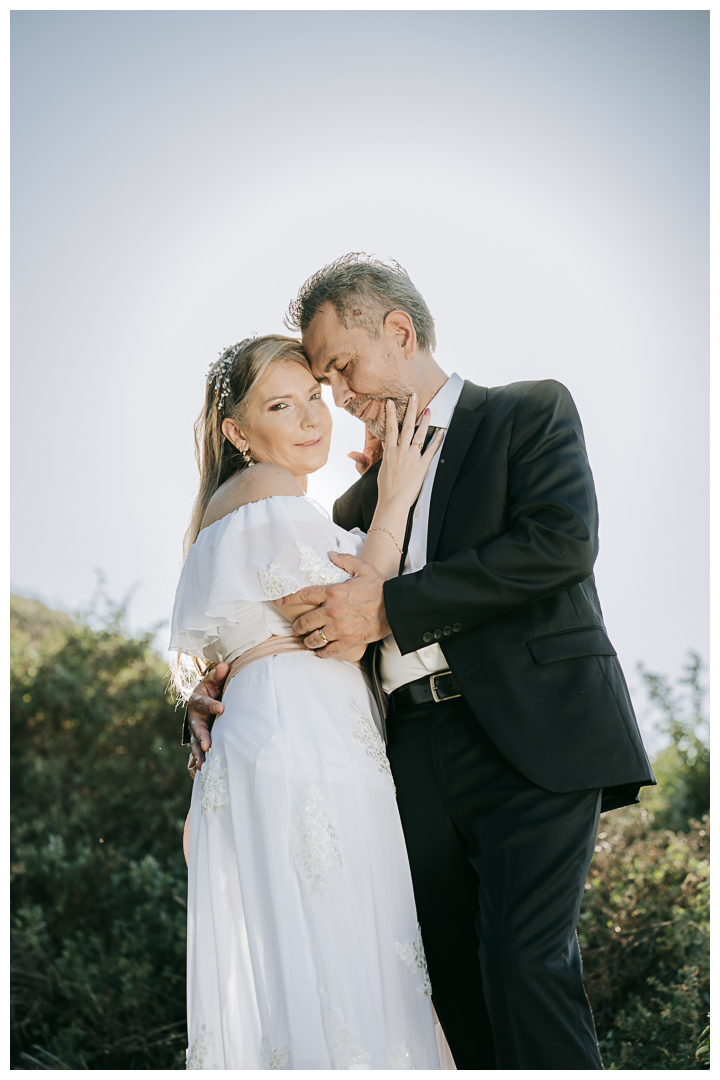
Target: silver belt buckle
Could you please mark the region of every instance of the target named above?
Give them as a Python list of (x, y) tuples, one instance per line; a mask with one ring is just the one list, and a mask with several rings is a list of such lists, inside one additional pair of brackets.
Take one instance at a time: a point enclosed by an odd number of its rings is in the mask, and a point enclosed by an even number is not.
[(435, 703), (440, 703), (462, 697), (462, 693), (457, 693), (440, 698), (438, 695), (436, 685), (436, 679), (453, 673), (449, 670), (441, 672), (437, 672), (430, 676), (430, 687), (432, 696)]

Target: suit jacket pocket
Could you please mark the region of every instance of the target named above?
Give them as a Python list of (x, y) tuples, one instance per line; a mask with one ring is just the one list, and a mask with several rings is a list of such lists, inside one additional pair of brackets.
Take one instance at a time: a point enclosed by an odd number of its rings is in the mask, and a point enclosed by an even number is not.
[(562, 631), (529, 639), (525, 642), (535, 662), (539, 664), (597, 655), (613, 656), (617, 655), (608, 638), (604, 629), (596, 626), (589, 626)]

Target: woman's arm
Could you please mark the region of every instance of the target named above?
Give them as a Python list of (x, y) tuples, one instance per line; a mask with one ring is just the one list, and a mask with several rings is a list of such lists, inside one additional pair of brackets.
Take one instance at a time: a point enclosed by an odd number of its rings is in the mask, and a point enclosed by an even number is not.
[[(306, 644), (321, 655), (348, 660), (356, 659), (356, 651), (363, 652), (367, 642), (376, 641), (390, 633), (382, 604), (382, 589), (385, 581), (397, 576), (409, 511), (421, 489), (431, 461), (442, 442), (443, 432), (438, 430), (426, 450), (422, 450), (431, 415), (427, 409), (415, 430), (417, 399), (413, 394), (408, 405), (402, 432), (398, 433), (394, 403), (386, 402), (386, 436), (383, 462), (378, 474), (378, 503), (360, 558), (332, 553), (332, 561), (354, 575), (351, 581), (327, 586), (309, 586), (286, 598), (288, 607), (314, 599), (313, 609), (295, 620), (295, 633), (306, 638)], [(344, 616), (339, 621), (333, 612), (332, 603), (338, 599)], [(355, 596), (355, 602), (347, 605), (348, 592)], [(281, 599), (279, 607), (286, 607)]]
[(359, 557), (373, 565), (386, 580), (397, 576), (399, 568), (408, 515), (419, 494), (430, 464), (442, 441), (443, 431), (438, 429), (426, 450), (422, 451), (430, 420), (430, 411), (426, 409), (416, 429), (417, 396), (413, 394), (410, 398), (402, 429), (398, 431), (396, 411), (393, 400), (386, 402), (386, 436), (383, 462), (378, 474), (378, 501), (372, 522)]

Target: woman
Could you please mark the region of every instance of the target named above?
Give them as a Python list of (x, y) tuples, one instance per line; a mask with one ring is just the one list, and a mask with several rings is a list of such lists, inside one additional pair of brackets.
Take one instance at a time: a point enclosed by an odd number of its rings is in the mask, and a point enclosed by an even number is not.
[(362, 555), (387, 578), (397, 573), (408, 514), (439, 443), (439, 435), (422, 451), (429, 415), (414, 430), (416, 403), (412, 399), (400, 434), (392, 403), (388, 404), (386, 454), (378, 478), (379, 502), (368, 537), (343, 532), (306, 494), (307, 476), (327, 462), (332, 418), (297, 340), (269, 335), (229, 348), (210, 369), (204, 408), (195, 428), (201, 483), (186, 541), (186, 557), (174, 607), (170, 648), (205, 661), (231, 663), (220, 716), (212, 729), (212, 745), (194, 780), (189, 826), (188, 974), (188, 1069), (435, 1069), (439, 1068), (428, 978), (392, 778), (379, 731), (377, 709), (359, 664), (319, 657), (292, 636), (291, 623), (304, 608), (279, 608), (272, 602), (308, 584), (345, 580), (347, 576), (326, 557), (329, 550)]

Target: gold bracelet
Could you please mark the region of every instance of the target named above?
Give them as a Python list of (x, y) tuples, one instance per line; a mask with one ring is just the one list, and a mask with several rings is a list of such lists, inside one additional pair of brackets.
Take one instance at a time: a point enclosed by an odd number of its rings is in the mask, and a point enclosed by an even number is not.
[(368, 532), (373, 531), (382, 531), (391, 537), (401, 555), (403, 554), (403, 550), (398, 543), (394, 535), (388, 530), (381, 526), (371, 526), (368, 530)]

